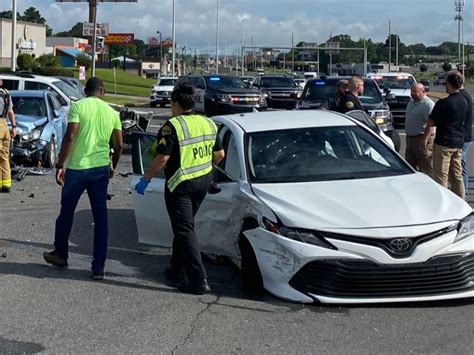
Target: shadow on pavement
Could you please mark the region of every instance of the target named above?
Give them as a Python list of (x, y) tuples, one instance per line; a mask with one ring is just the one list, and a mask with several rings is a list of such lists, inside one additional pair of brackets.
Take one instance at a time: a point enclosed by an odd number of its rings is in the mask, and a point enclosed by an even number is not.
[(7, 339), (0, 335), (0, 348), (2, 353), (7, 354), (30, 354), (42, 352), (47, 349), (43, 345), (35, 343), (25, 342)]

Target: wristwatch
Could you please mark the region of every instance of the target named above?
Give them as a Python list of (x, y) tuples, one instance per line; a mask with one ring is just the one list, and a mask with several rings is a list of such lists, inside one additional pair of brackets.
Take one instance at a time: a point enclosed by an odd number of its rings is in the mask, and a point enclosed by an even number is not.
[(56, 169), (63, 169), (63, 166), (56, 163), (55, 166)]

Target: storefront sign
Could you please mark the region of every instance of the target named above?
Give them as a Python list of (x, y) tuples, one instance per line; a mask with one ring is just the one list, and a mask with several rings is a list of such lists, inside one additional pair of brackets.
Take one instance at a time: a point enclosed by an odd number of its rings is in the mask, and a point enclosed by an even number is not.
[(129, 45), (134, 44), (134, 33), (111, 33), (105, 37), (104, 45)]
[[(109, 33), (109, 24), (107, 23), (97, 23), (96, 31), (96, 35), (101, 36), (107, 36)], [(93, 36), (94, 30), (94, 24), (92, 23), (84, 22), (83, 25), (83, 35), (86, 36)]]

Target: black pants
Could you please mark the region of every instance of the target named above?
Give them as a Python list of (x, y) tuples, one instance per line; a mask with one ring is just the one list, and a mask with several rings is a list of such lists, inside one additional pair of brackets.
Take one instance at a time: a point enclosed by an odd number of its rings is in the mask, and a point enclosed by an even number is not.
[(203, 265), (197, 238), (194, 229), (194, 217), (206, 195), (212, 178), (210, 174), (203, 177), (183, 182), (171, 193), (167, 187), (165, 190), (165, 202), (170, 219), (174, 235), (172, 250), (172, 257), (170, 261), (171, 266), (177, 270), (184, 269), (190, 283), (198, 283), (207, 277), (205, 269)]

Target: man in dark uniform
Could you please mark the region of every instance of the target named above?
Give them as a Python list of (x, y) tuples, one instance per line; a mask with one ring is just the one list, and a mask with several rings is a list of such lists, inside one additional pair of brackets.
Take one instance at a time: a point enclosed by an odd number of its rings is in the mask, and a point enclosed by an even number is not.
[(321, 106), (321, 109), (336, 111), (338, 109), (340, 102), (341, 98), (345, 95), (348, 89), (348, 80), (342, 79), (340, 80), (339, 80), (336, 87), (336, 91), (334, 95), (326, 100)]
[(363, 106), (358, 97), (362, 95), (364, 90), (364, 81), (360, 76), (356, 75), (351, 77), (348, 81), (348, 92), (344, 95), (340, 101), (339, 106), (337, 110), (338, 112), (345, 113), (354, 110), (364, 110)]
[(174, 235), (172, 257), (170, 261), (171, 267), (165, 270), (165, 275), (170, 279), (177, 281), (184, 279), (184, 273), (187, 277), (188, 282), (182, 282), (177, 288), (183, 292), (195, 294), (202, 294), (210, 291), (207, 281), (207, 276), (202, 261), (197, 238), (194, 229), (194, 217), (206, 195), (211, 183), (212, 175), (212, 163), (216, 164), (225, 156), (221, 141), (217, 135), (217, 128), (213, 121), (206, 117), (194, 114), (194, 89), (189, 82), (180, 82), (174, 89), (171, 95), (171, 109), (173, 117), (165, 123), (158, 133), (156, 148), (157, 154), (148, 170), (134, 189), (142, 195), (151, 180), (163, 167), (166, 179), (165, 200)]

